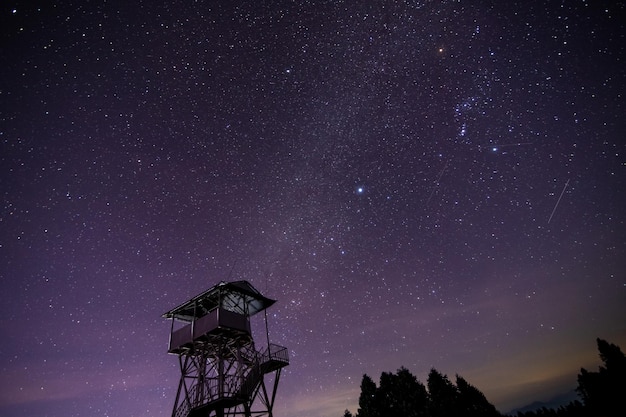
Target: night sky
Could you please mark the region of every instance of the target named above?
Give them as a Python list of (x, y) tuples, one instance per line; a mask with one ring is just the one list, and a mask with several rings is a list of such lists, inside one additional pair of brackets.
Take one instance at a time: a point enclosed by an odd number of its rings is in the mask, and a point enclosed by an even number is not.
[[(261, 1), (2, 1), (0, 27), (0, 416), (60, 416), (165, 417), (171, 413), (179, 377), (177, 358), (166, 353), (170, 324), (161, 314), (223, 280), (248, 280), (266, 296), (279, 300), (268, 312), (271, 341), (289, 347), (291, 363), (283, 372), (277, 400), (276, 416), (339, 417), (346, 408), (356, 412), (361, 377), (406, 367), (424, 383), (431, 367), (453, 378), (458, 373), (482, 391), (503, 412), (574, 389), (579, 368), (598, 369), (596, 336), (626, 348), (626, 3), (622, 1)], [(263, 320), (252, 320), (255, 333), (263, 341)]]

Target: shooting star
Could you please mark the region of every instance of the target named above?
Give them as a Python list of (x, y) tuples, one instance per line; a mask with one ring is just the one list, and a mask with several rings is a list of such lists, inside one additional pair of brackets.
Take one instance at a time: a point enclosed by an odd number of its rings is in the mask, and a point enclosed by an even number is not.
[(426, 205), (428, 205), (432, 198), (437, 188), (444, 173), (447, 168), (450, 161), (450, 159), (448, 159), (445, 164), (441, 171), (439, 173), (434, 186), (432, 190), (426, 203)]
[(548, 220), (548, 224), (549, 224), (560, 202), (566, 189), (568, 186), (570, 179), (568, 179), (564, 186), (560, 195), (556, 203)]

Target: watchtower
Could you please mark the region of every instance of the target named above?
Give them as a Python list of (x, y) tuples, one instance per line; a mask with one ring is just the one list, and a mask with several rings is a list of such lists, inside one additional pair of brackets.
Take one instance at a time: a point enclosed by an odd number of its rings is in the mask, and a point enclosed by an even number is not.
[[(271, 417), (281, 371), (289, 362), (287, 348), (270, 343), (267, 336), (267, 348), (257, 351), (251, 332), (250, 317), (270, 307), (275, 301), (264, 296), (247, 281), (222, 282), (162, 315), (172, 321), (168, 352), (178, 356), (181, 374), (173, 410), (172, 417), (217, 417), (243, 415), (247, 417), (267, 415)], [(274, 383), (266, 387), (266, 376), (272, 372), (274, 377), (267, 380)], [(267, 333), (267, 317), (265, 313), (265, 324)]]

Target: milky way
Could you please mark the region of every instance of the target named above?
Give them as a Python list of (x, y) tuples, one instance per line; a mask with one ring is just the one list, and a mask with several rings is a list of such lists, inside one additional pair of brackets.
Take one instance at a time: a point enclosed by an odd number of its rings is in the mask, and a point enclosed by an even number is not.
[[(0, 191), (3, 195), (0, 216), (0, 414), (4, 416), (170, 416), (179, 376), (176, 358), (167, 354), (169, 324), (161, 314), (223, 280), (248, 280), (265, 295), (279, 301), (268, 310), (270, 338), (289, 348), (291, 363), (283, 372), (277, 400), (276, 416), (339, 417), (346, 408), (356, 412), (361, 377), (406, 367), (423, 382), (431, 367), (451, 376), (461, 374), (503, 412), (574, 389), (580, 367), (597, 368), (596, 336), (626, 347), (626, 107), (625, 3), (621, 1), (366, 1), (171, 1), (161, 2), (7, 2), (0, 10)], [(253, 321), (255, 334), (265, 331), (263, 322)]]

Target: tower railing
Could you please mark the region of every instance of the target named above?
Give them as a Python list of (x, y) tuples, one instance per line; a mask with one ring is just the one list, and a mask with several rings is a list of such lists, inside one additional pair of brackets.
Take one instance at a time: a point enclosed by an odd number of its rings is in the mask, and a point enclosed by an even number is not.
[(279, 345), (270, 343), (266, 349), (261, 355), (259, 363), (262, 367), (266, 364), (271, 363), (279, 367), (285, 366), (289, 364), (288, 352), (287, 348)]

